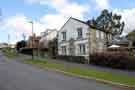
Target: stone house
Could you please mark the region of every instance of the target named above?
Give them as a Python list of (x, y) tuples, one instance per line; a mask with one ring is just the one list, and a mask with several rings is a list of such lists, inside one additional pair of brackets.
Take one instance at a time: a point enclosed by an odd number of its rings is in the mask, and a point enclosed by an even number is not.
[(58, 55), (75, 56), (83, 56), (87, 59), (91, 53), (92, 54), (99, 52), (103, 52), (107, 47), (107, 43), (108, 41), (113, 39), (113, 38), (112, 34), (97, 29), (85, 22), (77, 19), (75, 18), (70, 17), (69, 19), (62, 27), (59, 31), (58, 34)]

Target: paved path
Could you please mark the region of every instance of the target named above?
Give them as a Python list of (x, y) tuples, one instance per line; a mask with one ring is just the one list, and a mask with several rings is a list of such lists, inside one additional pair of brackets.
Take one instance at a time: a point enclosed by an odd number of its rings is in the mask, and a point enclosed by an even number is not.
[(30, 65), (20, 63), (20, 62), (5, 60), (3, 56), (0, 53), (0, 90), (126, 90), (128, 89), (123, 89), (113, 86), (100, 83), (97, 82), (92, 80), (81, 79), (74, 77), (67, 76), (62, 74), (45, 70), (40, 69)]

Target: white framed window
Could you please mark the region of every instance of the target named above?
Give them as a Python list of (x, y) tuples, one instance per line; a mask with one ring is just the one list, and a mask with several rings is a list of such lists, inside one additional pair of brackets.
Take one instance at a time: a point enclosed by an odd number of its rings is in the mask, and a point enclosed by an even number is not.
[(82, 28), (77, 28), (78, 36), (78, 38), (82, 38), (83, 34), (82, 32)]
[(61, 40), (66, 41), (66, 32), (62, 32), (62, 37), (63, 39)]
[(67, 46), (63, 46), (61, 47), (62, 51), (62, 55), (66, 55), (67, 52), (66, 47)]
[(108, 39), (111, 40), (111, 34), (108, 34)]
[(97, 31), (96, 29), (96, 38), (97, 38), (101, 37), (98, 35), (100, 34), (98, 29)]
[(86, 54), (86, 45), (84, 44), (79, 44), (79, 54), (84, 55)]
[(112, 40), (112, 36), (113, 35), (109, 34), (109, 39)]
[(101, 39), (104, 39), (104, 32), (101, 32)]

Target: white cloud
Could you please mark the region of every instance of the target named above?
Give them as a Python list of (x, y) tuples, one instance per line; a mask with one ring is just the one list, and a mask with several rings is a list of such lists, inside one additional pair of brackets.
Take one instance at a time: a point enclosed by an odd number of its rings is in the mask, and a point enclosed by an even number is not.
[(110, 8), (109, 1), (110, 0), (95, 0), (97, 5), (97, 8), (102, 9), (109, 9)]
[(74, 17), (83, 18), (84, 13), (89, 12), (90, 12), (90, 5), (86, 4), (82, 5), (84, 4), (79, 4), (75, 2), (70, 2), (67, 0), (45, 0), (43, 1), (39, 4), (48, 5), (54, 8), (55, 8), (55, 9), (58, 13), (63, 15), (66, 16), (70, 16)]
[(68, 17), (64, 17), (63, 15), (59, 14), (46, 14), (48, 15), (44, 15), (41, 19), (40, 21), (47, 26), (44, 27), (51, 29), (55, 29), (54, 28), (58, 30), (62, 27), (63, 24), (67, 21)]
[[(5, 30), (10, 30), (8, 31), (12, 39), (12, 43), (14, 43), (19, 40), (22, 39), (22, 35), (24, 32), (27, 36), (27, 38), (30, 34), (31, 36), (32, 28), (31, 23), (29, 23), (29, 19), (25, 16), (21, 14), (17, 14), (17, 15), (9, 17), (5, 19), (4, 20), (2, 26), (3, 24), (2, 28)], [(34, 21), (33, 20), (34, 24), (33, 27), (34, 25), (34, 33), (35, 31), (36, 35), (40, 35), (40, 31), (41, 32), (45, 30), (44, 25), (41, 24), (41, 23)]]
[[(73, 17), (83, 20), (85, 13), (91, 12), (90, 11), (90, 5), (84, 4), (86, 5), (82, 4), (79, 4), (75, 2), (69, 2), (69, 0), (23, 0), (25, 3), (30, 4), (38, 4), (46, 6), (46, 5), (52, 8), (57, 12), (52, 14), (50, 13), (48, 13), (37, 19), (38, 21), (33, 20), (34, 24), (34, 32), (38, 35), (43, 31), (47, 29), (47, 28), (54, 29), (54, 28), (58, 30), (62, 27), (63, 23), (64, 25), (65, 23), (68, 19), (68, 18), (72, 16)], [(15, 39), (15, 36), (18, 40), (21, 36), (22, 39), (22, 33), (27, 33), (27, 35), (30, 35), (31, 31), (31, 24), (28, 22), (30, 21), (26, 16), (21, 14), (16, 14), (18, 15), (8, 17), (8, 18), (4, 20), (4, 25), (2, 26), (6, 29), (7, 29), (11, 30), (9, 32)]]
[(119, 14), (123, 15), (122, 16), (122, 20), (126, 23), (125, 24), (124, 32), (122, 33), (126, 34), (132, 30), (135, 29), (135, 8), (131, 8), (133, 9), (124, 9), (122, 10), (116, 9), (112, 12)]
[(25, 31), (23, 32), (28, 32), (30, 30), (30, 26), (28, 22), (26, 17), (23, 15), (17, 15), (9, 17), (4, 20), (4, 24), (5, 28), (9, 28), (16, 31), (20, 32)]
[[(1, 26), (3, 27), (0, 27), (4, 30), (8, 30), (8, 34), (10, 35), (11, 41), (10, 39), (11, 43), (16, 43), (14, 42), (21, 40), (22, 38), (23, 40), (22, 35), (24, 32), (27, 36), (27, 39), (30, 34), (31, 36), (32, 31), (32, 27), (30, 21), (30, 19), (26, 17), (27, 16), (20, 14), (16, 14), (18, 15), (7, 17), (7, 18), (3, 20), (3, 22)], [(39, 21), (37, 21), (33, 20), (34, 24), (33, 25), (34, 29), (34, 33), (36, 33), (36, 35), (41, 35), (39, 34), (47, 29), (47, 28), (52, 29), (57, 29), (59, 30), (66, 21), (67, 21), (68, 17), (64, 17), (63, 15), (57, 14), (49, 14), (42, 16)]]
[(74, 1), (74, 3), (72, 0), (72, 2), (68, 0), (23, 0), (29, 4), (33, 4), (38, 3), (38, 4), (46, 6), (46, 5), (50, 7), (55, 9), (57, 13), (58, 14), (59, 14), (70, 17), (70, 16), (80, 18), (82, 19), (84, 14), (84, 13), (89, 12), (90, 12), (90, 5), (88, 4), (78, 4), (78, 3)]
[[(32, 33), (31, 32), (32, 27), (30, 21), (26, 16), (18, 14), (18, 15), (13, 16), (9, 17), (8, 18), (4, 20), (4, 27), (7, 28), (8, 28), (15, 31), (16, 32), (23, 33), (24, 32), (28, 34)], [(34, 28), (34, 32), (38, 33), (37, 34), (38, 36), (40, 32), (44, 30), (44, 25), (40, 24), (42, 23), (37, 22), (34, 20), (33, 19), (34, 26), (33, 24)]]
[(90, 12), (90, 4), (89, 6), (85, 4), (86, 5), (75, 3), (77, 2), (69, 2), (69, 0), (41, 0), (40, 3), (42, 5), (47, 5), (54, 8), (55, 9), (57, 13), (53, 14), (47, 14), (42, 17), (41, 16), (41, 20), (44, 24), (45, 22), (46, 27), (49, 28), (55, 28), (59, 30), (62, 26), (67, 20), (69, 17), (73, 17), (83, 20), (85, 13)]
[(83, 17), (85, 13), (90, 11), (88, 6), (86, 5), (79, 5), (76, 3), (70, 3), (72, 4), (68, 4), (63, 7), (60, 9), (59, 10), (60, 13), (66, 16), (70, 16), (78, 18), (83, 19)]
[[(46, 5), (51, 7), (55, 9), (56, 13), (54, 14), (49, 14), (42, 16), (45, 17), (49, 17), (47, 16), (54, 18), (57, 16), (58, 17), (62, 17), (60, 18), (66, 17), (74, 17), (79, 19), (83, 19), (83, 18), (85, 14), (85, 13), (89, 13), (90, 11), (90, 5), (86, 4), (79, 4), (76, 2), (72, 2), (68, 0), (35, 0), (37, 1), (33, 0), (34, 3), (32, 4), (37, 3), (39, 3), (41, 5), (47, 6)], [(66, 19), (64, 18), (63, 20), (61, 19), (57, 19), (58, 21), (62, 20), (61, 22), (62, 22)], [(27, 0), (27, 2), (32, 2), (32, 0)], [(49, 24), (50, 22), (50, 21), (48, 22)], [(44, 21), (46, 22), (48, 21)], [(55, 22), (54, 20), (53, 22)]]

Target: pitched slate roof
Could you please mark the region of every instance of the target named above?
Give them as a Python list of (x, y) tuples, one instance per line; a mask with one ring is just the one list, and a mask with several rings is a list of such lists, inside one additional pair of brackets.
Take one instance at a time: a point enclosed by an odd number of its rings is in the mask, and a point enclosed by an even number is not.
[(65, 26), (67, 22), (71, 19), (75, 20), (88, 26), (93, 29), (94, 29), (104, 32), (109, 33), (111, 33), (100, 29), (97, 27), (91, 25), (84, 21), (71, 17), (67, 20), (67, 21), (62, 27), (59, 31), (61, 31), (61, 29)]
[(71, 17), (69, 18), (72, 19), (82, 23), (88, 25), (88, 23), (78, 19)]

